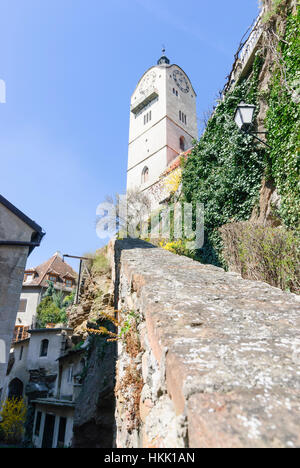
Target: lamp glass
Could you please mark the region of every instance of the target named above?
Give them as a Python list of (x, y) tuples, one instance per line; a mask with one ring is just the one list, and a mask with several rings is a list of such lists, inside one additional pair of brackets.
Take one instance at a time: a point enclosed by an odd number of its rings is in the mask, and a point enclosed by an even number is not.
[(244, 127), (249, 127), (252, 123), (255, 107), (254, 105), (246, 104), (242, 102), (238, 105), (234, 118), (237, 125), (240, 129)]

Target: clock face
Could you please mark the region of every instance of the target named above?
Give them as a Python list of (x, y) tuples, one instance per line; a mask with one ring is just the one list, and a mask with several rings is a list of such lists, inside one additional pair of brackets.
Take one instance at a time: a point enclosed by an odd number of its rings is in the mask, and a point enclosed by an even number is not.
[(174, 80), (181, 91), (185, 93), (188, 93), (190, 89), (188, 81), (183, 73), (179, 70), (175, 70), (173, 73), (173, 76)]
[(148, 73), (143, 79), (140, 85), (140, 86), (139, 90), (140, 94), (145, 94), (151, 86), (153, 86), (155, 82), (156, 78), (156, 74), (153, 70), (152, 72)]

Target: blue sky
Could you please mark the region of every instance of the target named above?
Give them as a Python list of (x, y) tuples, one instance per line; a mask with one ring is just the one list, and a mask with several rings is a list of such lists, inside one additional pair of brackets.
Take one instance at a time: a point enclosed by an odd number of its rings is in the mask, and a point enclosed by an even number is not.
[(199, 120), (207, 109), (211, 107), (231, 68), (233, 57), (242, 36), (258, 13), (258, 0), (216, 0), (209, 2), (200, 0), (56, 0), (0, 0), (0, 79), (5, 80), (7, 91), (6, 104), (0, 104), (0, 193), (43, 227), (47, 234), (41, 246), (30, 256), (28, 266), (34, 266), (49, 258), (56, 250), (76, 256), (93, 251), (102, 245), (95, 232), (96, 207), (108, 194), (125, 193), (126, 178), (130, 97), (141, 75), (156, 62), (160, 55), (162, 44), (166, 45), (168, 57), (183, 68), (189, 76), (198, 95), (197, 106)]

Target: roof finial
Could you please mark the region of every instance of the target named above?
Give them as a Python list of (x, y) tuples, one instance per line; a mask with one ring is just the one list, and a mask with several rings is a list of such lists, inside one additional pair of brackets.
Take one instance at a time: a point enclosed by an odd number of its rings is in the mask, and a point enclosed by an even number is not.
[(166, 48), (164, 44), (162, 46), (162, 55), (160, 59), (159, 59), (157, 63), (159, 64), (157, 65), (166, 65), (170, 64), (170, 60), (166, 57), (165, 52), (166, 54)]

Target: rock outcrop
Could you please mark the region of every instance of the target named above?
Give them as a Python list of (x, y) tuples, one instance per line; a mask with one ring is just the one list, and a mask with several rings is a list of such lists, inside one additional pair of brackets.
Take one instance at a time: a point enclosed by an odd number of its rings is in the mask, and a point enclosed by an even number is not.
[[(113, 446), (115, 434), (114, 424), (115, 396), (114, 398), (116, 349), (115, 343), (107, 343), (106, 338), (101, 336), (93, 336), (88, 333), (86, 329), (97, 328), (97, 324), (101, 323), (101, 315), (104, 311), (108, 315), (114, 313), (113, 300), (114, 300), (112, 280), (109, 268), (97, 269), (91, 267), (89, 272), (86, 271), (85, 281), (82, 285), (79, 304), (73, 306), (69, 311), (69, 325), (75, 330), (72, 339), (75, 345), (85, 340), (86, 358), (87, 364), (82, 377), (82, 389), (76, 401), (74, 417), (74, 427), (73, 448), (109, 448)], [(104, 251), (99, 251), (98, 255), (104, 256)]]

